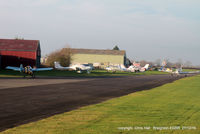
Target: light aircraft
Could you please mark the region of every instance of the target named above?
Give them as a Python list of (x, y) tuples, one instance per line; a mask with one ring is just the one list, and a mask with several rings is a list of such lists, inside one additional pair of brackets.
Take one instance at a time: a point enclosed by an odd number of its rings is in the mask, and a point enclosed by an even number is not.
[(92, 69), (92, 67), (87, 64), (79, 64), (71, 65), (68, 67), (64, 67), (60, 65), (60, 63), (55, 61), (54, 64), (55, 69), (60, 70), (73, 70), (78, 72), (76, 73), (82, 73), (82, 71), (87, 71), (87, 73), (90, 73)]
[(162, 62), (161, 68), (157, 71), (168, 72), (172, 72), (172, 70), (168, 68), (165, 68), (166, 64), (167, 66), (167, 62), (168, 61), (164, 60)]
[(127, 68), (123, 66), (117, 65), (109, 65), (109, 66), (105, 68), (105, 70), (114, 72), (119, 71), (127, 71)]
[(171, 73), (173, 73), (173, 70), (170, 68), (162, 68), (157, 71), (159, 71)]
[(172, 73), (172, 77), (174, 75), (178, 76), (176, 75), (182, 74), (186, 74), (184, 75), (191, 74), (196, 74), (200, 73), (200, 71), (195, 71), (183, 72), (182, 65), (181, 67), (177, 69), (173, 72)]
[(54, 69), (52, 68), (33, 68), (30, 66), (23, 67), (22, 63), (20, 66), (21, 67), (17, 67), (7, 66), (6, 69), (14, 70), (15, 71), (19, 71), (24, 74), (24, 78), (26, 74), (29, 75), (31, 75), (34, 79), (35, 75), (34, 72), (41, 71), (45, 71)]
[(132, 65), (127, 68), (123, 65), (111, 66), (106, 67), (105, 69), (108, 71), (113, 71), (114, 72), (119, 71), (134, 72), (143, 72), (147, 70), (148, 70), (149, 66), (149, 64), (147, 64), (143, 67), (136, 67)]
[(128, 68), (126, 69), (132, 72), (146, 72), (144, 71), (148, 70), (149, 66), (149, 64), (147, 64), (143, 67), (139, 67), (141, 66), (137, 67), (132, 65)]
[(143, 72), (148, 70), (149, 68), (149, 64), (144, 65), (146, 66), (140, 68), (140, 72)]

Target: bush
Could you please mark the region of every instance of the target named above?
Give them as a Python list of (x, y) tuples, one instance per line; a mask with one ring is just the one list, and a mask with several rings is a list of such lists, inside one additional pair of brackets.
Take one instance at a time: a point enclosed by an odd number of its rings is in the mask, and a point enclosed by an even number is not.
[(47, 65), (53, 67), (54, 67), (54, 63), (55, 61), (59, 62), (62, 66), (69, 66), (71, 62), (71, 49), (69, 48), (63, 48), (63, 49), (53, 52), (52, 53), (48, 55), (47, 61)]

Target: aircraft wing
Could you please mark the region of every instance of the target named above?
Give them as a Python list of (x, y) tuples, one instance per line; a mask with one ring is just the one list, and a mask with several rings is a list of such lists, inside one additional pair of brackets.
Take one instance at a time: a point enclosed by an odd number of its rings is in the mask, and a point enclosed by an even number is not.
[(52, 70), (54, 68), (33, 68), (32, 71), (45, 71)]
[(20, 71), (20, 68), (18, 67), (7, 66), (6, 69), (8, 69), (16, 71)]

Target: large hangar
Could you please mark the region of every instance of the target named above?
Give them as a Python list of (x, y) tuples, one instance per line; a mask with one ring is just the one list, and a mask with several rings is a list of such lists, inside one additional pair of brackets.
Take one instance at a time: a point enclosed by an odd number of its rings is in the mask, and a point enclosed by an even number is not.
[(0, 39), (0, 46), (1, 64), (0, 62), (1, 68), (5, 68), (7, 66), (14, 66), (19, 67), (21, 63), (22, 64), (25, 66), (29, 65), (33, 67), (38, 67), (40, 66), (40, 62), (41, 54), (40, 44), (39, 40), (32, 40), (14, 39)]
[(86, 63), (97, 64), (104, 64), (104, 65), (108, 64), (117, 65), (115, 64), (122, 65), (126, 65), (128, 64), (126, 59), (126, 54), (125, 50), (109, 50), (91, 49), (76, 49), (72, 48), (71, 50), (72, 54), (72, 64), (76, 64), (78, 63), (82, 64)]

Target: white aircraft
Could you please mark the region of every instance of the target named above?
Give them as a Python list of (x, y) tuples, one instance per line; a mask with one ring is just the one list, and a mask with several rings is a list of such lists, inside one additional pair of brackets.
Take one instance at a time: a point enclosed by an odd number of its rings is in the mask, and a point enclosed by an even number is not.
[(149, 69), (149, 64), (144, 65), (146, 66), (140, 68), (140, 72), (143, 72)]
[(114, 72), (119, 71), (134, 72), (143, 72), (147, 70), (148, 70), (149, 66), (149, 64), (147, 64), (143, 67), (136, 67), (132, 65), (131, 66), (127, 68), (123, 65), (111, 66), (104, 68), (108, 71), (113, 71)]
[(78, 72), (76, 73), (82, 73), (82, 71), (87, 71), (87, 73), (90, 73), (92, 69), (92, 67), (87, 64), (79, 64), (71, 65), (68, 67), (64, 67), (60, 65), (60, 63), (55, 61), (54, 64), (55, 69), (60, 70), (74, 70)]
[(105, 70), (114, 72), (119, 71), (126, 71), (126, 68), (122, 66), (118, 65), (109, 65), (109, 66), (105, 68)]
[(45, 71), (54, 69), (52, 68), (33, 68), (30, 66), (23, 67), (22, 63), (20, 66), (21, 67), (17, 67), (7, 66), (6, 69), (14, 70), (15, 71), (19, 71), (24, 74), (23, 76), (25, 77), (25, 74), (30, 75), (34, 78), (35, 76), (34, 72), (41, 71)]
[(200, 73), (200, 71), (195, 71), (183, 72), (182, 66), (181, 68), (176, 69), (176, 71), (172, 72), (172, 75), (176, 75), (183, 74), (187, 75), (188, 74), (196, 74)]
[(126, 69), (132, 72), (146, 72), (144, 71), (148, 70), (149, 66), (149, 64), (147, 64), (143, 67), (136, 67), (132, 65), (128, 68)]

